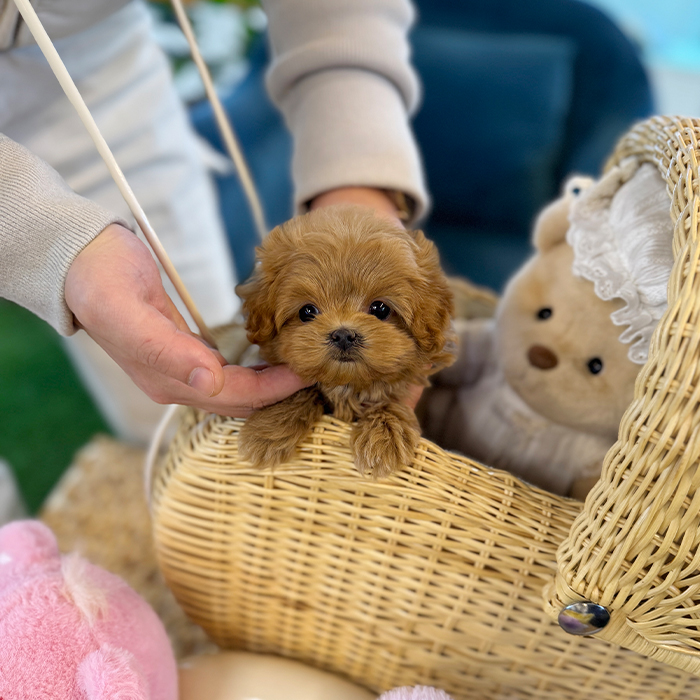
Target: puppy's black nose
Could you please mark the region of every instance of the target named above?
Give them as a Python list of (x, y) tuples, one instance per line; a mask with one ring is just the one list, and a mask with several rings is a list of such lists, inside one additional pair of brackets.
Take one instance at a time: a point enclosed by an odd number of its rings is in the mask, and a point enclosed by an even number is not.
[(359, 340), (359, 336), (356, 332), (346, 328), (339, 328), (329, 334), (329, 338), (331, 343), (344, 351), (348, 350), (352, 347), (357, 344)]

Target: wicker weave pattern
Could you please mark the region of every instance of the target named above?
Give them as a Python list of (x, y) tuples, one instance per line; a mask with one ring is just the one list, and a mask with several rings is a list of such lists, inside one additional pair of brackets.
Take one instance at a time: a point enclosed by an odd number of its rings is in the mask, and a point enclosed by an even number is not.
[(423, 440), (415, 464), (385, 482), (375, 483), (362, 479), (351, 464), (347, 425), (328, 417), (318, 424), (297, 459), (271, 472), (254, 470), (237, 459), (237, 435), (241, 421), (188, 411), (154, 483), (155, 534), (162, 570), (181, 605), (221, 646), (284, 655), (339, 673), (378, 692), (403, 683), (432, 683), (447, 689), (457, 700), (499, 698), (581, 700), (593, 697), (623, 700), (686, 698), (700, 692), (700, 680), (604, 642), (567, 636), (541, 609), (542, 584), (553, 575), (556, 550), (581, 506), (525, 485), (509, 475), (448, 454)]
[(601, 603), (613, 611), (613, 622), (600, 636), (698, 674), (700, 668), (700, 578), (700, 501), (698, 463), (700, 456), (700, 323), (699, 229), (700, 191), (698, 168), (700, 121), (656, 118), (637, 126), (618, 145), (611, 164), (631, 155), (656, 164), (667, 181), (671, 200), (670, 212), (675, 223), (674, 244), (675, 263), (669, 287), (669, 306), (653, 337), (650, 356), (637, 381), (634, 401), (622, 419), (619, 442), (608, 453), (602, 477), (558, 553), (559, 575), (551, 592), (553, 613), (565, 603), (586, 599)]
[[(630, 156), (655, 162), (668, 179), (677, 224), (669, 310), (654, 337), (650, 359), (640, 375), (635, 400), (622, 421), (620, 440), (608, 455), (604, 475), (584, 506), (530, 487), (504, 472), (491, 470), (422, 441), (413, 465), (378, 484), (360, 478), (350, 461), (349, 426), (326, 417), (318, 423), (296, 459), (274, 470), (255, 470), (237, 458), (237, 434), (242, 422), (187, 410), (167, 453), (156, 469), (152, 490), (156, 546), (163, 573), (185, 611), (222, 646), (285, 655), (340, 674), (379, 692), (395, 685), (425, 683), (442, 687), (459, 700), (681, 700), (700, 696), (699, 664), (697, 622), (699, 576), (697, 466), (700, 448), (697, 375), (699, 343), (697, 148), (697, 122), (656, 119), (638, 126), (621, 142), (614, 160)], [(584, 598), (602, 602), (613, 610), (612, 623), (595, 638), (568, 637), (551, 618), (566, 603)]]

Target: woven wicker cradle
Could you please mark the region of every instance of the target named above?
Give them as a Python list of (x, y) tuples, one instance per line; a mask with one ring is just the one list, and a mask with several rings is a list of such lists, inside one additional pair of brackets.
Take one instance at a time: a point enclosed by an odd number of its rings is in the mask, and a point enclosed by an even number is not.
[[(188, 410), (152, 479), (152, 504), (156, 544), (162, 571), (183, 608), (220, 646), (284, 655), (336, 672), (378, 692), (397, 685), (424, 683), (442, 687), (457, 699), (660, 700), (700, 698), (700, 383), (700, 172), (700, 120), (656, 118), (638, 125), (618, 143), (611, 164), (630, 156), (655, 163), (669, 184), (676, 261), (669, 287), (669, 307), (653, 338), (649, 360), (640, 373), (633, 402), (622, 420), (619, 440), (608, 454), (601, 479), (583, 505), (530, 487), (510, 475), (448, 453), (424, 440), (412, 465), (383, 483), (361, 479), (350, 461), (347, 425), (327, 417), (318, 423), (296, 459), (273, 470), (254, 470), (236, 457), (239, 421)], [(562, 606), (582, 599), (602, 604), (611, 612), (611, 622), (594, 637), (568, 636), (554, 621)]]

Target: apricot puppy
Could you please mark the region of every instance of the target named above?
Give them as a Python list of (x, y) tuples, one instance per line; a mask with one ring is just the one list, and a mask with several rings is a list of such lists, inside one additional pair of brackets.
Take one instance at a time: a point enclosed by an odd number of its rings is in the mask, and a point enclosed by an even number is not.
[(411, 385), (428, 385), (428, 376), (455, 361), (456, 341), (451, 324), (453, 297), (439, 263), (436, 247), (419, 231), (407, 231), (361, 207), (345, 206), (319, 209), (291, 220), (273, 230), (258, 249), (256, 266), (252, 277), (236, 289), (242, 299), (249, 341), (259, 346), (262, 359), (271, 364), (287, 364), (299, 377), (314, 384), (278, 403), (255, 412), (243, 426), (239, 441), (240, 454), (257, 465), (273, 465), (289, 458), (317, 420), (325, 413), (355, 423), (350, 438), (357, 469), (363, 474), (380, 479), (412, 461), (420, 434), (414, 413), (404, 402)]

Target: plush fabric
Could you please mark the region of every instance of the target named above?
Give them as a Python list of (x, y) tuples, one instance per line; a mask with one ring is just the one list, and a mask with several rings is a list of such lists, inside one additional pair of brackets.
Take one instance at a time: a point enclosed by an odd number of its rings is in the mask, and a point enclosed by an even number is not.
[(46, 526), (36, 521), (17, 521), (0, 528), (0, 640), (0, 697), (39, 700), (177, 700), (177, 678), (174, 658), (165, 632), (156, 615), (142, 599), (119, 578), (75, 556), (61, 557), (54, 536)]
[(569, 216), (583, 190), (573, 186), (540, 213), (532, 238), (537, 251), (509, 282), (496, 311), (495, 319), (468, 321), (461, 334), (461, 350), (456, 364), (436, 376), (434, 388), (425, 393), (423, 425), (424, 435), (446, 448), (457, 450), (488, 465), (510, 471), (525, 480), (559, 494), (581, 496), (599, 476), (605, 454), (616, 439), (620, 420), (631, 399), (639, 367), (628, 358), (628, 346), (618, 340), (620, 334), (611, 317), (624, 303), (618, 299), (601, 299), (596, 295), (593, 283), (573, 274), (574, 251), (566, 241)]
[(674, 260), (672, 244), (674, 227), (670, 214), (670, 202), (665, 181), (653, 164), (638, 165), (636, 159), (630, 158), (604, 175), (600, 180), (586, 188), (572, 206), (567, 241), (574, 250), (573, 273), (594, 283), (595, 294), (603, 300), (622, 299), (625, 304), (610, 317), (616, 325), (625, 327), (619, 341), (630, 344), (629, 358), (639, 365), (647, 361), (651, 336), (667, 306), (667, 288)]
[(444, 691), (434, 688), (426, 686), (416, 686), (412, 687), (404, 687), (395, 689), (387, 692), (380, 696), (379, 700), (453, 700)]

